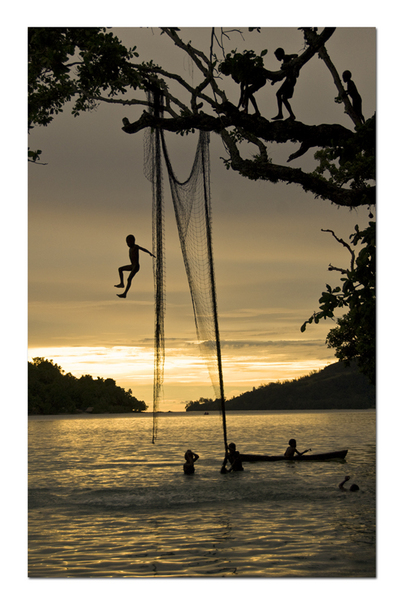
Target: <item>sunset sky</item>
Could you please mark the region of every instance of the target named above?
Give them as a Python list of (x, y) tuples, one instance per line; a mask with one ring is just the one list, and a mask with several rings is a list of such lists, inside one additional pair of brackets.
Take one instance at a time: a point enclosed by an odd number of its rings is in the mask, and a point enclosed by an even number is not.
[[(28, 359), (39, 356), (51, 359), (74, 376), (110, 377), (152, 407), (154, 309), (152, 259), (148, 254), (141, 254), (141, 267), (125, 300), (117, 298), (118, 267), (129, 262), (125, 236), (134, 233), (138, 244), (152, 250), (152, 207), (151, 186), (143, 172), (143, 132), (130, 136), (121, 130), (123, 116), (134, 122), (142, 113), (143, 108), (106, 105), (74, 119), (68, 106), (46, 129), (37, 127), (29, 137), (30, 148), (42, 148), (45, 166), (30, 164), (28, 173), (29, 209), (29, 322)], [(210, 146), (214, 253), (225, 388), (227, 398), (271, 381), (296, 378), (335, 362), (334, 352), (326, 347), (325, 339), (332, 322), (309, 326), (304, 334), (299, 331), (302, 324), (318, 307), (318, 300), (327, 283), (338, 284), (339, 275), (328, 272), (328, 264), (347, 268), (350, 255), (324, 229), (330, 229), (347, 241), (356, 224), (366, 226), (369, 212), (366, 207), (351, 211), (312, 197), (297, 186), (250, 181), (225, 168), (221, 158), (226, 155), (220, 138), (212, 133)], [(208, 373), (197, 348), (192, 307), (177, 232), (169, 188), (165, 176), (167, 292), (167, 305), (165, 326), (166, 348), (164, 399), (159, 410), (183, 410), (187, 401), (214, 396)], [(325, 46), (339, 73), (349, 68), (363, 100), (364, 117), (369, 118), (376, 111), (376, 29), (372, 28), (339, 28)], [(315, 57), (301, 71), (291, 104), (298, 120), (306, 124), (340, 123), (352, 130), (352, 123), (334, 99), (338, 92), (323, 61)], [(189, 59), (155, 28), (113, 28), (114, 33), (128, 46), (137, 46), (140, 61), (151, 60), (196, 82), (196, 72)], [(233, 32), (225, 43), (226, 50), (269, 49), (263, 64), (272, 71), (280, 68), (273, 51), (281, 45), (287, 53), (302, 53), (303, 34), (294, 28), (262, 28), (260, 33), (248, 33), (243, 26), (244, 38)], [(186, 180), (194, 157), (198, 134), (186, 136), (167, 134), (167, 141), (176, 175)], [(276, 89), (268, 84), (255, 95), (262, 115), (269, 119), (277, 114)], [(210, 42), (210, 28), (182, 28), (181, 38), (208, 53)], [(272, 160), (284, 164), (294, 147), (271, 147)], [(238, 101), (238, 87), (228, 79), (223, 85), (233, 103)], [(314, 163), (312, 151), (296, 161), (297, 166), (310, 170)]]
[[(176, 50), (166, 36), (147, 28), (155, 22), (162, 25), (241, 23), (248, 25), (341, 25), (326, 46), (339, 72), (350, 68), (363, 99), (364, 116), (370, 117), (376, 109), (376, 30), (378, 35), (379, 157), (379, 303), (379, 365), (378, 392), (380, 458), (390, 455), (397, 432), (398, 403), (394, 397), (399, 329), (396, 305), (399, 207), (397, 186), (398, 154), (397, 88), (398, 26), (391, 1), (372, 5), (338, 0), (334, 3), (306, 2), (235, 4), (206, 2), (201, 5), (154, 2), (140, 7), (118, 2), (97, 4), (70, 1), (67, 8), (44, 0), (39, 4), (7, 5), (7, 25), (1, 38), (3, 87), (1, 98), (5, 134), (2, 146), (3, 211), (1, 243), (3, 287), (1, 303), (3, 322), (2, 366), (7, 433), (3, 438), (5, 461), (5, 479), (18, 491), (7, 509), (6, 537), (9, 561), (4, 563), (14, 590), (24, 584), (31, 598), (55, 592), (62, 598), (71, 591), (51, 581), (33, 591), (26, 577), (26, 508), (27, 428), (26, 355), (50, 357), (67, 372), (113, 378), (151, 406), (152, 396), (154, 307), (151, 257), (143, 254), (139, 273), (126, 300), (116, 298), (117, 267), (127, 262), (126, 234), (135, 233), (139, 244), (151, 249), (151, 188), (143, 173), (143, 133), (128, 135), (121, 131), (123, 116), (133, 121), (141, 115), (141, 108), (122, 109), (108, 105), (74, 119), (67, 108), (46, 128), (35, 128), (28, 141), (31, 148), (40, 147), (47, 166), (26, 165), (26, 27), (31, 26), (88, 26), (117, 23), (133, 26), (114, 30), (127, 45), (137, 45), (141, 60), (152, 60), (192, 78), (187, 58)], [(211, 135), (211, 183), (215, 261), (226, 396), (275, 380), (297, 377), (337, 360), (324, 343), (329, 324), (312, 325), (303, 335), (299, 328), (318, 306), (318, 299), (326, 283), (334, 284), (338, 278), (327, 270), (329, 263), (347, 267), (348, 255), (323, 228), (330, 228), (346, 240), (357, 224), (367, 223), (367, 208), (350, 212), (305, 194), (299, 187), (248, 181), (225, 169), (220, 158), (225, 155), (220, 138)], [(194, 345), (196, 339), (192, 309), (167, 185), (167, 288), (165, 402), (160, 410), (184, 410), (185, 403), (213, 393), (204, 364)], [(315, 57), (301, 72), (291, 104), (298, 119), (307, 124), (336, 122), (352, 127), (341, 106), (334, 103), (336, 89), (324, 64)], [(392, 590), (397, 567), (392, 533), (396, 494), (380, 494), (378, 578), (362, 590), (366, 598), (377, 597), (376, 584)], [(269, 49), (263, 63), (270, 69), (277, 67), (273, 52), (278, 45), (295, 54), (303, 48), (302, 36), (295, 30), (262, 28), (262, 34), (246, 34), (245, 41), (233, 36), (226, 49)], [(176, 172), (188, 175), (197, 138), (167, 135)], [(275, 87), (267, 86), (257, 94), (257, 103), (266, 119), (276, 115)], [(209, 31), (191, 29), (190, 38), (208, 52)], [(298, 582), (268, 581), (268, 587), (282, 595), (282, 585), (289, 584), (298, 595)], [(342, 593), (342, 580), (319, 589), (327, 597)], [(381, 459), (378, 471), (382, 483), (390, 482), (389, 461)], [(187, 592), (196, 597), (205, 590), (189, 581)], [(284, 165), (290, 149), (276, 148), (276, 154)], [(148, 592), (148, 582), (136, 580), (135, 591)], [(95, 592), (100, 599), (109, 594), (102, 582)], [(312, 156), (305, 155), (297, 164), (313, 166)], [(237, 103), (239, 90), (233, 84), (231, 98)], [(154, 586), (165, 588), (165, 580), (154, 580)], [(310, 581), (299, 595), (310, 595)], [(228, 592), (236, 597), (237, 579)], [(27, 265), (29, 269), (29, 303), (27, 299)], [(25, 219), (29, 208), (29, 232)]]

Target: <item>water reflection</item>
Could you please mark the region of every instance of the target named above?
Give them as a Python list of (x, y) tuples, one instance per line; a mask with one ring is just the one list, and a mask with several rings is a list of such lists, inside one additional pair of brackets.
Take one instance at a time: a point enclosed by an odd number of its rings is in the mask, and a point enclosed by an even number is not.
[[(274, 453), (284, 450), (290, 437), (296, 437), (299, 445), (321, 451), (349, 447), (347, 460), (327, 463), (246, 463), (244, 472), (222, 476), (218, 473), (224, 456), (219, 415), (206, 417), (167, 417), (160, 426), (160, 441), (151, 445), (150, 418), (73, 419), (66, 420), (30, 422), (29, 502), (29, 574), (34, 577), (167, 577), (190, 576), (239, 577), (374, 577), (375, 570), (375, 415), (339, 412), (331, 414), (228, 415), (229, 436), (243, 452)], [(193, 478), (185, 477), (182, 470), (183, 452), (192, 445), (200, 455)], [(337, 485), (349, 473), (362, 489), (356, 495), (341, 493)]]

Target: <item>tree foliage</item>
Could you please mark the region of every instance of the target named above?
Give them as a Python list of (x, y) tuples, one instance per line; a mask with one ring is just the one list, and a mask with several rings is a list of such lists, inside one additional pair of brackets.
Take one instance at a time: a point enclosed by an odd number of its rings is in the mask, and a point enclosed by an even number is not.
[[(354, 360), (349, 367), (345, 368), (343, 363), (335, 363), (318, 372), (314, 371), (307, 375), (294, 380), (273, 382), (266, 385), (262, 385), (232, 398), (225, 403), (226, 410), (318, 410), (341, 409), (370, 409), (376, 407), (376, 391), (365, 375), (361, 374)], [(218, 401), (207, 400), (201, 398), (197, 401), (191, 401), (186, 406), (186, 411), (219, 411)]]
[[(185, 409), (186, 411), (201, 410), (209, 410), (207, 409), (215, 410), (217, 405), (219, 401), (215, 401), (212, 399), (208, 399), (201, 397), (199, 400), (195, 401), (190, 401), (185, 405)], [(219, 406), (218, 404), (218, 408), (219, 410)]]
[[(363, 135), (361, 131), (374, 132), (375, 120), (363, 125), (354, 111), (338, 74), (328, 55), (325, 45), (334, 34), (335, 28), (325, 28), (318, 34), (314, 28), (303, 28), (304, 51), (290, 63), (301, 78), (301, 68), (316, 56), (322, 59), (331, 73), (341, 101), (357, 131), (335, 124), (307, 125), (296, 120), (270, 121), (261, 116), (240, 111), (227, 96), (223, 86), (227, 80), (221, 74), (227, 65), (238, 66), (240, 59), (260, 65), (264, 50), (258, 58), (253, 51), (246, 51), (241, 55), (233, 51), (226, 56), (222, 40), (217, 45), (215, 27), (212, 31), (208, 55), (182, 39), (178, 28), (159, 28), (180, 50), (189, 56), (201, 80), (198, 85), (192, 84), (177, 73), (172, 73), (151, 62), (133, 62), (138, 56), (137, 48), (126, 48), (115, 35), (104, 28), (29, 28), (29, 127), (36, 125), (47, 125), (69, 100), (75, 99), (72, 110), (74, 115), (93, 108), (102, 102), (131, 106), (143, 105), (145, 109), (141, 117), (132, 124), (125, 117), (123, 131), (131, 135), (149, 126), (179, 133), (185, 133), (194, 129), (212, 131), (221, 136), (226, 150), (225, 164), (247, 178), (298, 184), (317, 196), (343, 206), (369, 205), (375, 203), (375, 187), (370, 179), (374, 148), (369, 134)], [(295, 166), (274, 164), (269, 156), (267, 146), (269, 142), (285, 143), (292, 142), (301, 144), (297, 151), (289, 155), (288, 163), (309, 151), (325, 150), (323, 163), (333, 165), (336, 159), (343, 162), (351, 149), (357, 153), (359, 163), (365, 159), (370, 165), (364, 178), (360, 168), (355, 182), (350, 176), (345, 183), (325, 176), (326, 168), (315, 172), (306, 172)], [(163, 117), (152, 114), (152, 104), (145, 91), (157, 91), (163, 100)], [(286, 69), (265, 72), (271, 82), (282, 81), (287, 75)], [(243, 143), (255, 152), (252, 158), (244, 158)]]
[(219, 71), (225, 75), (230, 75), (236, 83), (240, 83), (246, 81), (248, 75), (256, 68), (263, 68), (263, 61), (262, 57), (268, 52), (264, 49), (258, 57), (253, 50), (246, 50), (242, 53), (238, 53), (236, 50), (228, 53), (223, 62), (219, 63)]
[(331, 230), (327, 230), (349, 251), (351, 256), (350, 267), (346, 269), (330, 266), (329, 271), (338, 271), (343, 275), (340, 280), (342, 284), (332, 289), (331, 285), (327, 285), (319, 300), (319, 311), (314, 313), (302, 326), (302, 332), (306, 329), (307, 324), (317, 323), (322, 319), (334, 319), (336, 310), (345, 308), (349, 310), (343, 317), (337, 318), (337, 326), (328, 333), (327, 340), (328, 347), (335, 349), (335, 356), (346, 364), (350, 364), (352, 360), (357, 360), (360, 371), (369, 377), (371, 383), (375, 383), (376, 343), (376, 225), (372, 220), (368, 227), (362, 231), (356, 225), (355, 233), (350, 236), (351, 245), (355, 247), (360, 243), (362, 247), (357, 256), (351, 246), (337, 237)]
[[(141, 77), (128, 61), (138, 56), (135, 48), (125, 48), (111, 32), (106, 33), (106, 28), (69, 28), (36, 27), (28, 29), (28, 131), (36, 125), (48, 125), (58, 113), (62, 112), (65, 104), (74, 99), (72, 112), (76, 117), (83, 111), (90, 110), (96, 107), (99, 96), (106, 90), (109, 98), (126, 93), (127, 89), (134, 90), (141, 86)], [(33, 150), (27, 155), (32, 162), (38, 161), (41, 150)]]
[[(334, 124), (308, 125), (293, 119), (270, 121), (261, 115), (239, 110), (226, 94), (224, 84), (231, 75), (238, 83), (243, 77), (243, 64), (262, 69), (264, 50), (259, 57), (251, 50), (225, 54), (225, 45), (230, 38), (225, 30), (211, 29), (209, 52), (194, 47), (177, 28), (160, 28), (160, 32), (191, 59), (200, 81), (197, 85), (179, 75), (151, 62), (135, 62), (139, 55), (135, 48), (126, 48), (115, 35), (104, 28), (29, 28), (29, 118), (28, 127), (47, 125), (69, 100), (74, 100), (72, 111), (75, 116), (104, 102), (128, 107), (143, 106), (144, 110), (139, 119), (132, 123), (124, 117), (122, 130), (129, 135), (149, 127), (183, 134), (195, 130), (212, 131), (221, 137), (226, 151), (223, 159), (227, 168), (235, 170), (248, 179), (299, 185), (306, 191), (337, 205), (351, 208), (375, 205), (375, 115), (363, 123), (353, 108), (339, 75), (328, 53), (326, 45), (335, 33), (335, 28), (301, 28), (304, 39), (303, 51), (289, 63), (299, 77), (304, 66), (316, 57), (323, 61), (331, 75), (338, 94), (332, 101), (342, 103), (351, 127)], [(335, 349), (340, 360), (358, 359), (361, 367), (372, 376), (375, 335), (374, 307), (375, 295), (375, 246), (369, 241), (372, 230), (371, 224), (369, 229), (355, 234), (352, 244), (365, 243), (365, 247), (357, 259), (355, 268), (347, 271), (341, 291), (328, 290), (321, 298), (321, 309), (308, 322), (317, 322), (322, 318), (333, 318), (335, 308), (349, 307), (349, 314), (337, 320), (337, 326), (328, 337), (328, 344)], [(274, 164), (269, 154), (268, 144), (298, 144), (298, 149), (287, 157), (287, 164)], [(312, 151), (318, 163), (315, 169), (308, 172), (296, 166), (296, 159)], [(284, 80), (288, 71), (282, 68), (277, 71), (265, 71), (266, 78), (273, 83)], [(162, 116), (155, 114), (151, 98), (155, 96), (163, 104)], [(29, 160), (38, 161), (41, 150), (29, 150)], [(248, 28), (255, 36), (260, 28)], [(362, 333), (368, 331), (368, 339)]]
[(79, 115), (80, 111), (90, 110), (96, 106), (99, 95), (106, 90), (110, 98), (126, 93), (127, 88), (135, 90), (141, 85), (141, 77), (130, 64), (130, 59), (139, 56), (134, 48), (126, 49), (111, 32), (107, 33), (105, 28), (29, 28), (28, 33), (29, 60), (28, 77), (28, 93), (29, 97), (28, 114), (28, 127), (49, 124), (57, 113), (62, 112), (63, 105), (72, 99), (76, 100), (72, 110), (74, 115)]
[(35, 357), (32, 362), (28, 362), (28, 414), (54, 414), (84, 412), (88, 410), (93, 413), (114, 413), (141, 412), (147, 409), (145, 402), (137, 400), (132, 394), (131, 390), (127, 391), (117, 385), (113, 379), (105, 379), (100, 378), (94, 379), (89, 375), (84, 375), (78, 379), (69, 373), (65, 374), (61, 368), (51, 360)]

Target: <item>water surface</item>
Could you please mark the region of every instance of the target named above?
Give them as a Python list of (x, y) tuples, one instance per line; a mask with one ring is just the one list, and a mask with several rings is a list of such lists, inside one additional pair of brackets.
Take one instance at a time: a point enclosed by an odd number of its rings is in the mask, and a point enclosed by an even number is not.
[[(152, 418), (148, 414), (29, 418), (29, 576), (45, 578), (114, 577), (375, 577), (375, 411), (257, 412), (228, 412), (228, 438), (244, 453), (278, 454), (284, 451), (290, 438), (295, 436), (300, 450), (311, 447), (314, 453), (349, 448), (347, 459), (324, 462), (244, 463), (245, 472), (220, 475), (223, 456), (222, 422), (219, 414), (185, 413), (167, 413), (160, 416), (157, 443), (151, 444)], [(194, 476), (183, 475), (184, 453), (189, 447), (200, 455)], [(359, 493), (341, 492), (337, 486), (346, 474), (361, 487)]]

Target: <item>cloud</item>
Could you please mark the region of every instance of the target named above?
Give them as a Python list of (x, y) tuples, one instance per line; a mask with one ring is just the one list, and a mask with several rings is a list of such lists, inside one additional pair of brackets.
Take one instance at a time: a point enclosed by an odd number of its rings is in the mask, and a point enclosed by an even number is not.
[(258, 349), (274, 347), (280, 348), (289, 346), (297, 348), (300, 347), (321, 347), (321, 339), (309, 340), (292, 340), (278, 339), (280, 340), (268, 341), (240, 340), (241, 341), (223, 340), (221, 343), (223, 348), (232, 349), (253, 348)]
[[(142, 247), (152, 248), (152, 190), (143, 173), (143, 135), (126, 135), (121, 129), (123, 116), (133, 121), (141, 115), (142, 107), (102, 106), (96, 112), (73, 118), (66, 107), (47, 128), (35, 128), (30, 135), (30, 147), (41, 148), (47, 167), (29, 166), (29, 352), (47, 349), (50, 358), (57, 353), (67, 368), (92, 370), (95, 375), (104, 373), (132, 387), (136, 383), (151, 388), (154, 323), (154, 295), (152, 261), (146, 254), (126, 300), (116, 299), (117, 268), (127, 262), (126, 234), (133, 233)], [(355, 223), (365, 224), (368, 210), (348, 211), (314, 198), (299, 187), (251, 181), (225, 169), (221, 157), (226, 153), (219, 137), (213, 134), (210, 142), (213, 237), (220, 328), (228, 388), (246, 373), (240, 385), (252, 387), (264, 378), (285, 377), (335, 359), (324, 340), (331, 323), (323, 322), (300, 335), (300, 326), (318, 306), (318, 300), (327, 283), (336, 285), (337, 274), (326, 271), (330, 262), (339, 266), (348, 264), (347, 252), (321, 229), (329, 228), (345, 239), (353, 232)], [(167, 303), (165, 326), (168, 377), (165, 388), (176, 390), (193, 378), (206, 381), (207, 373), (199, 357), (192, 307), (168, 185), (165, 178), (166, 299)], [(328, 53), (340, 69), (351, 68), (362, 93), (366, 117), (375, 111), (375, 30), (339, 28), (329, 43)], [(336, 94), (331, 75), (318, 58), (310, 62), (297, 83), (292, 105), (298, 118), (305, 123), (336, 122), (352, 127), (341, 106), (333, 102)], [(148, 28), (119, 28), (115, 31), (128, 46), (137, 45), (141, 60), (151, 60), (191, 78), (180, 52), (169, 40)], [(269, 47), (265, 65), (275, 71), (277, 66), (272, 49), (283, 44), (296, 53), (303, 45), (303, 36), (296, 28), (267, 28), (260, 34), (230, 40), (231, 48), (246, 48), (250, 42), (256, 51)], [(167, 143), (178, 177), (186, 178), (190, 172), (198, 135), (179, 136), (168, 134)], [(267, 118), (276, 113), (275, 89), (267, 87), (256, 96), (261, 112)], [(194, 27), (182, 34), (209, 52), (208, 30)], [(271, 156), (285, 164), (290, 150), (283, 145), (271, 145)], [(238, 86), (232, 81), (225, 82), (232, 101), (238, 100)], [(297, 164), (313, 168), (314, 158), (310, 151)], [(130, 364), (143, 365), (142, 375), (137, 369)]]

